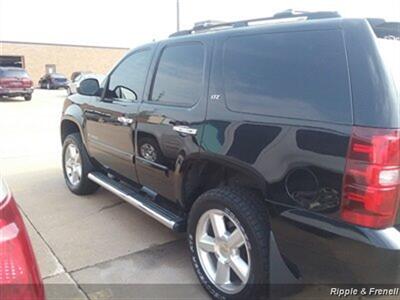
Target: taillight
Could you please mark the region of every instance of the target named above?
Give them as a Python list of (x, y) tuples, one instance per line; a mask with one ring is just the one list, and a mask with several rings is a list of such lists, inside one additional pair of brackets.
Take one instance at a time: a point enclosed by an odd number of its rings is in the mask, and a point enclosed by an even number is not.
[(0, 78), (0, 87), (5, 87), (9, 81), (8, 79), (4, 78)]
[(9, 300), (40, 300), (44, 299), (44, 294), (43, 285), (37, 267), (36, 262), (25, 227), (17, 207), (15, 201), (8, 191), (6, 186), (0, 178), (0, 299)]
[(30, 87), (32, 87), (33, 83), (32, 80), (31, 80), (28, 78), (23, 78), (22, 80), (25, 86)]
[(394, 225), (399, 204), (400, 188), (400, 130), (394, 129), (382, 129), (359, 127), (354, 127), (349, 146), (344, 179), (343, 190), (341, 216), (343, 220), (362, 226), (374, 228), (384, 228)]

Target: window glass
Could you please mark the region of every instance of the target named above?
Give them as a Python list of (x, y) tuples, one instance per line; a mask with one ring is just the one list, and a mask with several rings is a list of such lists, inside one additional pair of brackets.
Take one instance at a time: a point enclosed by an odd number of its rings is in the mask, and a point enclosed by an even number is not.
[(226, 101), (229, 108), (234, 111), (275, 116), (346, 123), (351, 122), (351, 102), (345, 51), (341, 31), (332, 30), (330, 31), (312, 31), (264, 34), (258, 35), (235, 37), (226, 41), (224, 48), (223, 70)]
[(201, 96), (203, 83), (204, 51), (202, 44), (198, 43), (183, 45), (171, 46), (164, 49), (160, 59), (154, 81), (151, 98), (151, 101), (182, 106), (190, 106), (197, 102)]
[(107, 97), (129, 102), (132, 101), (137, 100), (142, 96), (146, 78), (148, 68), (150, 61), (150, 50), (141, 50), (143, 51), (135, 52), (123, 60), (112, 73), (110, 79), (107, 93)]
[(26, 71), (22, 69), (4, 69), (6, 70), (2, 72), (2, 76), (7, 77), (27, 78), (28, 78), (28, 75)]
[(397, 91), (400, 92), (400, 42), (397, 40), (377, 39), (378, 46), (383, 58), (385, 64), (392, 76), (397, 88)]

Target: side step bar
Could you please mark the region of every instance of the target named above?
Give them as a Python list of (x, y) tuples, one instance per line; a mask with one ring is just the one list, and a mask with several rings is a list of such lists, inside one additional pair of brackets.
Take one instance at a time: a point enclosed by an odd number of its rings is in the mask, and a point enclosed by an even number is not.
[(89, 179), (121, 198), (127, 202), (153, 218), (174, 231), (183, 232), (186, 226), (186, 219), (153, 201), (150, 197), (142, 194), (134, 188), (131, 188), (124, 184), (114, 180), (99, 172), (93, 172), (88, 174)]

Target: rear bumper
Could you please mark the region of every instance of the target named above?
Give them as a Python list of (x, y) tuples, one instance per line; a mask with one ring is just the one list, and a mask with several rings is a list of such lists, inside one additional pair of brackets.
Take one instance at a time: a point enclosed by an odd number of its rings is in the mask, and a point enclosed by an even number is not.
[(374, 230), (362, 228), (358, 229), (363, 233), (365, 241), (355, 241), (348, 237), (346, 242), (344, 237), (343, 239), (344, 245), (349, 245), (349, 253), (339, 266), (352, 272), (354, 281), (361, 284), (392, 284), (396, 285), (400, 284), (400, 232), (399, 228), (394, 227), (383, 230)]
[(286, 211), (281, 216), (274, 218), (272, 224), (278, 247), (288, 266), (294, 276), (299, 279), (301, 283), (310, 284), (392, 284), (396, 285), (400, 284), (400, 227), (398, 226), (382, 230), (376, 230), (354, 226), (330, 219), (302, 212)]
[(14, 89), (4, 88), (0, 88), (0, 96), (8, 96), (13, 97), (20, 96), (29, 95), (33, 93), (33, 88), (24, 88)]

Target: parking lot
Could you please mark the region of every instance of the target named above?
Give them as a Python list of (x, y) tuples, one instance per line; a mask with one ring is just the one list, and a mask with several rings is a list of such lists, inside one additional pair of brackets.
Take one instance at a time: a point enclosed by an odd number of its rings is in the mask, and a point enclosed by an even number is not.
[(165, 297), (169, 292), (161, 284), (166, 284), (176, 292), (184, 286), (182, 298), (205, 298), (206, 294), (199, 285), (191, 265), (189, 256), (183, 235), (174, 234), (165, 227), (105, 190), (101, 189), (92, 196), (78, 197), (69, 192), (65, 186), (61, 168), (61, 145), (59, 135), (59, 123), (63, 101), (66, 96), (65, 90), (53, 91), (35, 90), (32, 101), (0, 98), (0, 170), (13, 192), (25, 219), (46, 287), (48, 299), (95, 299), (111, 297), (124, 297), (120, 294), (122, 289), (112, 284), (132, 284), (125, 292), (131, 296), (133, 292), (141, 290), (140, 297), (146, 297), (145, 292), (149, 291), (149, 297), (155, 297), (155, 292)]

